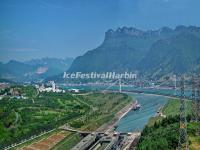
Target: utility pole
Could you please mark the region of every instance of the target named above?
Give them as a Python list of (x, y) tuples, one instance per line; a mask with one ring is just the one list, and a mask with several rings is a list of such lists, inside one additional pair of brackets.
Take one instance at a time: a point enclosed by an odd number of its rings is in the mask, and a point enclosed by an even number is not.
[(185, 107), (185, 94), (184, 75), (181, 79), (181, 86), (180, 84), (181, 88), (180, 103), (180, 122), (179, 133), (179, 137), (178, 150), (189, 150), (189, 146), (187, 132), (187, 123), (186, 116), (185, 111), (186, 113), (185, 109), (186, 105)]

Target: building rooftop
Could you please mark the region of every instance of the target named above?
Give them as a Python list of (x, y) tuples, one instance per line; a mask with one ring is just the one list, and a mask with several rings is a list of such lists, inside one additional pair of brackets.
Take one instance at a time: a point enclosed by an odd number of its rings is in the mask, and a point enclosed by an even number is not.
[(73, 150), (86, 150), (94, 141), (95, 143), (96, 135), (97, 134), (90, 134), (88, 135), (77, 144), (76, 146), (71, 149)]

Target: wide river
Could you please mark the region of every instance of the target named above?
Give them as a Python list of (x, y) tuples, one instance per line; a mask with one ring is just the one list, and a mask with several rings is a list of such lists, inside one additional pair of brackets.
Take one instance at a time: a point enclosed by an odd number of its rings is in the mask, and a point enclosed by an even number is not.
[[(151, 117), (155, 116), (155, 115), (157, 111), (160, 107), (165, 105), (168, 99), (164, 96), (159, 96), (146, 94), (142, 94), (128, 93), (129, 95), (133, 97), (133, 100), (137, 100), (141, 105), (142, 106), (140, 110), (136, 111), (132, 110), (128, 113), (119, 121), (118, 126), (116, 129), (117, 131), (122, 132), (127, 132), (140, 131), (144, 128), (148, 121)], [(174, 90), (172, 89), (139, 89), (145, 92), (149, 92), (155, 94), (161, 94), (174, 96)], [(63, 88), (68, 89), (75, 88), (85, 90), (102, 90), (106, 88), (103, 86), (62, 86)], [(132, 87), (123, 87), (123, 90), (130, 90), (135, 89)], [(116, 86), (111, 90), (116, 90), (119, 88)]]
[(128, 93), (134, 98), (132, 99), (139, 101), (137, 102), (141, 104), (141, 109), (136, 111), (132, 110), (123, 117), (119, 122), (116, 131), (122, 132), (126, 132), (141, 131), (147, 123), (149, 119), (150, 118), (154, 116), (159, 108), (162, 106), (164, 106), (168, 99), (169, 98), (167, 98), (163, 96), (148, 95), (144, 94), (136, 94)]

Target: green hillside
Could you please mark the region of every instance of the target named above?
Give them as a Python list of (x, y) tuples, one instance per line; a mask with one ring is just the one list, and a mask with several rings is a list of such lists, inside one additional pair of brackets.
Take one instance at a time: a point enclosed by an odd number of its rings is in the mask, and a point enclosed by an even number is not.
[[(148, 124), (143, 131), (141, 135), (141, 137), (137, 146), (137, 150), (147, 150), (145, 149), (152, 150), (161, 150), (159, 149), (166, 150), (176, 150), (178, 146), (179, 136), (179, 117), (180, 101), (177, 99), (170, 99), (164, 107), (162, 111), (163, 114), (167, 116), (166, 118), (160, 117), (153, 117), (150, 119)], [(189, 145), (190, 149), (194, 150), (198, 150), (200, 146), (200, 137), (196, 135), (196, 130), (200, 127), (200, 123), (193, 122), (191, 121), (192, 107), (192, 102), (190, 101), (186, 101), (186, 109), (187, 119), (188, 123), (187, 128), (189, 140)]]
[(25, 97), (25, 99), (21, 98), (19, 99), (15, 97), (9, 96), (4, 97), (0, 102), (0, 149), (4, 147), (28, 138), (34, 135), (39, 135), (41, 132), (49, 130), (54, 129), (66, 123), (75, 128), (80, 128), (84, 130), (92, 131), (98, 128), (98, 127), (112, 119), (116, 112), (117, 112), (127, 105), (131, 100), (131, 98), (125, 94), (111, 93), (106, 94), (98, 93), (92, 93), (84, 95), (76, 95), (68, 93), (62, 93), (44, 92), (38, 94), (35, 88), (31, 86), (18, 86), (14, 88)]

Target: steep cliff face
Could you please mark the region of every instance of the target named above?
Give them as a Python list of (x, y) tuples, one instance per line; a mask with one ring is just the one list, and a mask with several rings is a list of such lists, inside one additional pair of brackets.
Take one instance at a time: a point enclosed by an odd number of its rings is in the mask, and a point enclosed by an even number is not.
[(128, 27), (119, 28), (115, 31), (111, 29), (105, 33), (105, 38), (103, 42), (100, 46), (93, 50), (87, 52), (82, 56), (76, 58), (68, 71), (73, 72), (77, 71), (86, 72), (97, 71), (95, 72), (117, 71), (115, 72), (132, 71), (138, 71), (144, 74), (154, 74), (156, 71), (158, 74), (175, 73), (182, 73), (187, 72), (194, 71), (198, 70), (199, 66), (198, 61), (200, 58), (200, 28), (192, 26), (187, 27), (185, 26), (179, 26), (174, 29), (171, 29), (167, 27), (164, 27), (158, 30), (152, 30), (144, 31), (134, 28), (126, 28)]
[(89, 51), (82, 56), (76, 58), (74, 62), (72, 64), (69, 70), (70, 72), (77, 71), (88, 72), (95, 71), (99, 72), (110, 71), (119, 71), (117, 72), (128, 70), (135, 70), (136, 68), (136, 64), (141, 61), (142, 58), (144, 58), (149, 49), (153, 43), (159, 39), (159, 34), (153, 33), (154, 32), (149, 32), (147, 33), (137, 29), (133, 28), (129, 28), (123, 27), (124, 28), (119, 28), (115, 31), (111, 30), (108, 30), (105, 34), (105, 38), (103, 42), (100, 46), (93, 50)]

